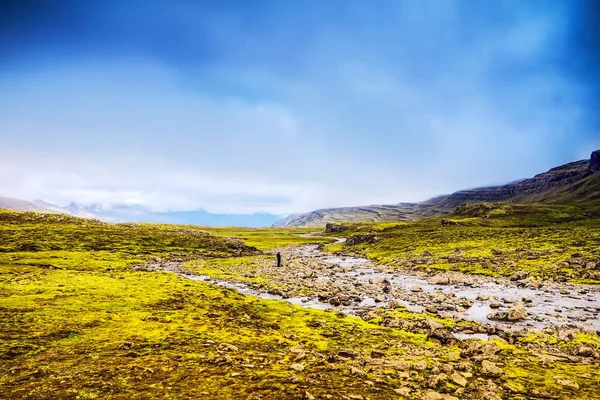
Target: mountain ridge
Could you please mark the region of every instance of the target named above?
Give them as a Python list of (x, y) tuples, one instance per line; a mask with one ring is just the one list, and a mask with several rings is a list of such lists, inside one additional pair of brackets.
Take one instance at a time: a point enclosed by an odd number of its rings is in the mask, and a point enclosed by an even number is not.
[(97, 219), (107, 222), (141, 222), (217, 226), (234, 226), (257, 227), (269, 226), (278, 220), (278, 216), (264, 213), (242, 214), (214, 214), (201, 209), (197, 210), (156, 212), (140, 205), (124, 205), (112, 204), (107, 207), (97, 204), (86, 206), (73, 202), (64, 207), (57, 206), (39, 199), (29, 202), (24, 200), (6, 197), (0, 197), (0, 208), (19, 211), (30, 211), (44, 213), (61, 214), (90, 219)]
[[(378, 222), (409, 221), (449, 214), (462, 204), (476, 202), (539, 202), (543, 203), (564, 202), (577, 202), (587, 198), (592, 197), (591, 201), (600, 201), (599, 197), (600, 187), (597, 183), (600, 169), (600, 150), (593, 151), (589, 159), (570, 162), (553, 168), (529, 178), (513, 181), (504, 185), (500, 185), (462, 190), (449, 194), (437, 196), (420, 203), (400, 203), (392, 205), (378, 205), (321, 209), (297, 215), (293, 218), (289, 217), (277, 222), (274, 226), (321, 226), (334, 222)], [(569, 187), (582, 182), (589, 178), (593, 178), (587, 186), (579, 187), (577, 196), (569, 196)], [(560, 197), (552, 196), (555, 192), (561, 193)]]

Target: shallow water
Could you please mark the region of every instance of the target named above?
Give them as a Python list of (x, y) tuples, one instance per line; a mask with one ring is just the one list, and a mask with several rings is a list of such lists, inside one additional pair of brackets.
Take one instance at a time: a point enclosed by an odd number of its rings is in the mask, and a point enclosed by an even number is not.
[[(473, 305), (464, 312), (450, 312), (464, 319), (493, 324), (505, 324), (505, 322), (487, 320), (487, 314), (508, 309), (513, 303), (505, 304), (503, 299), (512, 299), (515, 303), (520, 301), (526, 296), (533, 300), (525, 305), (529, 318), (511, 325), (516, 328), (531, 326), (541, 328), (550, 325), (572, 323), (588, 328), (600, 329), (600, 293), (597, 288), (586, 286), (573, 286), (571, 292), (567, 295), (560, 294), (558, 288), (543, 290), (518, 287), (512, 283), (500, 284), (490, 281), (472, 287), (464, 284), (436, 285), (430, 284), (424, 279), (406, 274), (384, 273), (375, 270), (370, 260), (364, 258), (345, 256), (341, 257), (329, 255), (318, 250), (317, 246), (305, 246), (297, 251), (301, 256), (312, 258), (341, 267), (341, 272), (337, 272), (333, 277), (320, 276), (320, 279), (335, 279), (366, 284), (375, 279), (387, 279), (393, 288), (409, 293), (411, 287), (417, 285), (421, 287), (424, 293), (439, 291), (446, 293), (452, 293), (457, 297), (466, 298), (473, 301)], [(361, 303), (357, 305), (334, 307), (315, 298), (298, 297), (285, 299), (281, 296), (257, 291), (244, 284), (214, 279), (207, 276), (195, 275), (186, 275), (189, 279), (205, 281), (224, 287), (233, 288), (242, 293), (265, 299), (284, 300), (300, 306), (321, 309), (334, 309), (353, 315), (356, 311), (385, 306), (389, 302), (376, 302), (372, 296), (364, 295)], [(422, 312), (427, 304), (417, 296), (413, 301), (407, 300), (408, 295), (400, 300), (413, 312)], [(490, 301), (477, 301), (479, 295), (495, 297), (502, 306), (498, 311), (489, 307)]]

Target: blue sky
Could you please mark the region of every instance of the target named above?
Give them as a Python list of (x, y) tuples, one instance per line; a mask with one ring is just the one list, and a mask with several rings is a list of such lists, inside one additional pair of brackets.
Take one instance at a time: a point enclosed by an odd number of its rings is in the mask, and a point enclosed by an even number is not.
[(203, 209), (213, 212), (238, 213), (266, 212), (284, 214), (328, 207), (417, 201), (463, 188), (501, 183), (529, 176), (565, 162), (583, 158), (599, 147), (597, 29), (588, 16), (596, 14), (587, 1), (420, 1), (284, 0), (219, 1), (57, 1), (7, 0), (0, 4), (0, 195), (58, 202), (143, 204), (157, 211)]

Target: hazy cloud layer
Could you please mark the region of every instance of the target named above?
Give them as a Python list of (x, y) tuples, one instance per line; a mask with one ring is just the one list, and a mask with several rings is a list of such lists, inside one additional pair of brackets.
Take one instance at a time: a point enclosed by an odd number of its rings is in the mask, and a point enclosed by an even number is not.
[(156, 210), (203, 208), (211, 212), (284, 214), (325, 207), (423, 200), (434, 195), (472, 186), (499, 183), (529, 176), (563, 162), (583, 158), (600, 145), (596, 113), (595, 50), (575, 32), (585, 32), (586, 2), (471, 2), (433, 1), (228, 2), (217, 7), (214, 2), (16, 2), (5, 5), (4, 19), (11, 22), (0, 29), (0, 90), (0, 195), (59, 202), (144, 204)]

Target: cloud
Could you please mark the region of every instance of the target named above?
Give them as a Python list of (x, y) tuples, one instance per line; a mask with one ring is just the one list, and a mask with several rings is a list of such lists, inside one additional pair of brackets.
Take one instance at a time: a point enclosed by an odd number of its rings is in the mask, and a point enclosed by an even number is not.
[[(39, 198), (60, 202), (144, 204), (158, 211), (202, 208), (212, 212), (267, 212), (283, 214), (327, 207), (423, 200), (431, 196), (471, 186), (498, 183), (526, 177), (600, 147), (594, 119), (594, 88), (566, 62), (574, 11), (558, 1), (542, 8), (539, 3), (498, 2), (474, 5), (470, 2), (392, 2), (375, 5), (359, 2), (330, 3), (308, 2), (302, 8), (278, 2), (202, 8), (195, 2), (124, 4), (116, 10), (103, 3), (66, 3), (68, 12), (52, 11), (56, 19), (37, 17), (38, 24), (21, 23), (8, 32), (22, 44), (0, 78), (0, 193), (26, 199)], [(15, 50), (0, 38), (0, 51)]]

